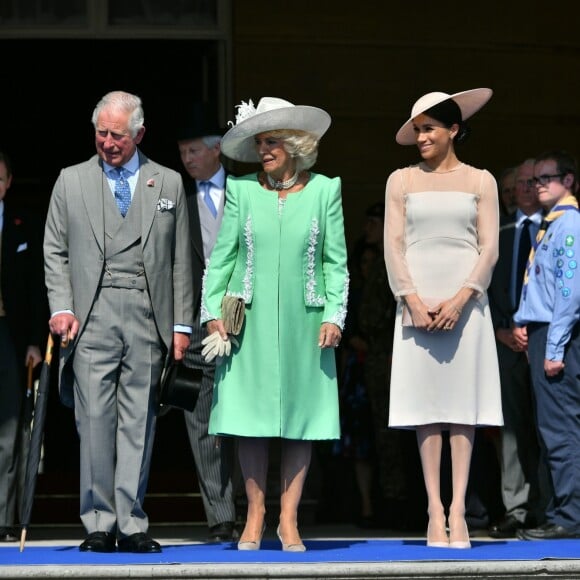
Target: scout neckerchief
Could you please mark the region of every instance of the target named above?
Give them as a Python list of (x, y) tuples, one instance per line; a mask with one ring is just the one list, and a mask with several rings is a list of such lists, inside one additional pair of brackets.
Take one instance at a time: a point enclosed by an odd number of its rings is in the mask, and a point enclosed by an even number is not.
[(543, 238), (550, 224), (562, 215), (569, 210), (578, 210), (579, 207), (577, 199), (572, 195), (568, 195), (545, 216), (540, 226), (534, 243), (530, 251), (530, 253), (524, 274), (524, 279), (523, 283), (522, 296), (525, 299), (529, 278), (529, 274), (535, 255), (536, 250)]

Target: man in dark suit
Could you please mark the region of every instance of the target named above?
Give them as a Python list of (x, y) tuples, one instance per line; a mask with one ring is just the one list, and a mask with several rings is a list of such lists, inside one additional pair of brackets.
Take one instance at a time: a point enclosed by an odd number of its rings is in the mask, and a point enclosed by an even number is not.
[[(514, 215), (505, 219), (500, 229), (499, 256), (488, 291), (491, 312), (495, 330), (500, 370), (504, 424), (501, 430), (500, 445), (500, 459), (502, 498), (506, 511), (502, 520), (493, 524), (489, 531), (490, 536), (496, 538), (513, 538), (519, 528), (529, 527), (542, 519), (546, 501), (542, 496), (539, 475), (541, 471), (539, 447), (535, 422), (535, 413), (528, 359), (525, 351), (518, 348), (511, 333), (512, 315), (518, 308), (525, 266), (531, 245), (542, 221), (542, 211), (533, 182), (534, 159), (527, 159), (516, 168), (515, 201), (517, 209)], [(521, 252), (523, 260), (518, 259)]]
[(220, 144), (223, 133), (210, 109), (200, 103), (195, 103), (185, 126), (178, 132), (177, 141), (180, 157), (185, 171), (184, 182), (189, 210), (191, 251), (194, 286), (194, 292), (191, 296), (195, 315), (191, 343), (186, 353), (184, 363), (188, 367), (202, 369), (203, 375), (199, 396), (193, 412), (184, 411), (185, 421), (196, 467), (196, 471), (209, 529), (209, 541), (215, 542), (235, 540), (238, 534), (235, 526), (236, 516), (232, 478), (234, 467), (233, 439), (225, 438), (217, 442), (215, 437), (207, 435), (212, 400), (216, 359), (207, 363), (201, 353), (202, 348), (201, 341), (208, 335), (200, 323), (201, 284), (206, 263), (209, 259), (217, 237), (223, 214), (226, 172), (220, 160)]
[(24, 435), (27, 430), (24, 406), (26, 393), (25, 368), (30, 360), (35, 367), (42, 361), (41, 349), (46, 331), (47, 310), (42, 261), (42, 230), (39, 222), (23, 212), (11, 207), (5, 196), (12, 183), (11, 163), (7, 155), (0, 151), (0, 371), (0, 542), (17, 541), (14, 527), (19, 499), (19, 468), (26, 455)]
[(143, 505), (147, 486), (158, 406), (158, 386), (167, 353), (172, 349), (175, 360), (181, 360), (189, 344), (193, 314), (190, 298), (193, 292), (187, 206), (182, 178), (177, 172), (151, 161), (138, 148), (145, 131), (142, 101), (135, 95), (118, 90), (102, 97), (92, 115), (97, 154), (89, 160), (62, 170), (53, 188), (44, 237), (45, 275), (51, 312), (50, 331), (65, 341), (60, 354), (60, 400), (74, 407), (80, 442), (80, 517), (88, 535), (79, 550), (110, 553), (116, 549), (127, 552), (160, 552), (160, 545), (147, 534), (149, 521)]

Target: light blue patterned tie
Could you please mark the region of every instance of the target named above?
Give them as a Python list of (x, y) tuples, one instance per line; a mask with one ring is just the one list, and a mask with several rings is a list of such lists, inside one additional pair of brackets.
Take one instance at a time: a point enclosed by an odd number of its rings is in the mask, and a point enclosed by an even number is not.
[(113, 170), (115, 177), (115, 189), (114, 193), (117, 205), (122, 216), (125, 217), (131, 203), (131, 193), (129, 184), (125, 176), (125, 170), (122, 168), (116, 168)]
[(217, 216), (217, 210), (210, 193), (211, 189), (211, 181), (200, 181), (200, 187), (203, 194), (203, 198), (205, 203), (209, 209), (215, 219)]

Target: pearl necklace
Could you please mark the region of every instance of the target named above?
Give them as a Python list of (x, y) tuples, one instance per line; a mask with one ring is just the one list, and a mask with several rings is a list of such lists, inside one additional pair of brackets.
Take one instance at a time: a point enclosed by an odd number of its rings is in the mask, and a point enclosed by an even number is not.
[(267, 180), (270, 187), (278, 191), (288, 189), (295, 185), (299, 177), (299, 173), (295, 171), (295, 174), (289, 179), (285, 181), (277, 180), (273, 179), (270, 174), (266, 173)]

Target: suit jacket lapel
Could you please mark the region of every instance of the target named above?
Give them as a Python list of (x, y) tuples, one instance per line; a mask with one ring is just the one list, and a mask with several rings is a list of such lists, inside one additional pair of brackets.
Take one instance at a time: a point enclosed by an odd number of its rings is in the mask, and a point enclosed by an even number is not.
[(197, 197), (197, 189), (195, 180), (188, 178), (184, 184), (187, 197), (190, 228), (190, 235), (193, 249), (202, 264), (206, 263), (205, 262), (203, 250), (203, 244), (201, 232), (201, 227), (198, 204)]
[(142, 248), (146, 245), (157, 210), (157, 204), (160, 198), (162, 186), (162, 176), (160, 172), (153, 167), (146, 156), (139, 152), (140, 167), (139, 172), (139, 177), (136, 185), (135, 194), (141, 196), (141, 230)]
[(102, 167), (102, 162), (96, 154), (92, 159), (93, 163), (89, 169), (90, 175), (85, 179), (79, 179), (79, 183), (83, 199), (87, 212), (89, 224), (101, 251), (104, 253), (105, 244), (104, 241), (104, 195), (112, 195), (108, 186), (107, 179)]

